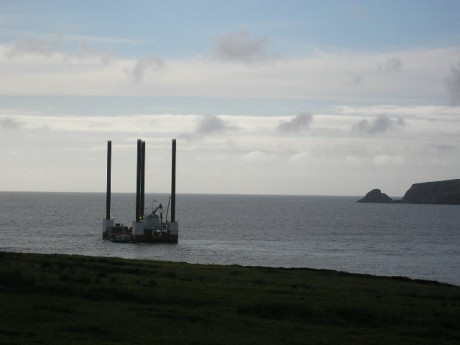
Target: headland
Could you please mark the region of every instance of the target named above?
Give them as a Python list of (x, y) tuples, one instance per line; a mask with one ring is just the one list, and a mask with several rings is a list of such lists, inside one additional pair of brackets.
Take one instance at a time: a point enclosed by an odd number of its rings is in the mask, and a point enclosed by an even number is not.
[(380, 189), (374, 189), (369, 192), (361, 199), (357, 202), (370, 203), (399, 203), (422, 204), (445, 204), (460, 205), (460, 179), (454, 179), (452, 180), (448, 180), (428, 182), (418, 183), (413, 184), (406, 192), (401, 200), (394, 200), (384, 193), (382, 193)]

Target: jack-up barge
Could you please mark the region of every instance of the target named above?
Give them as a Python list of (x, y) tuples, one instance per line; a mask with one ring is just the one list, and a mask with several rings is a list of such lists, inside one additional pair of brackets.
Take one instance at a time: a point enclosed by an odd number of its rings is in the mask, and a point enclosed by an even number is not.
[(145, 142), (139, 139), (137, 142), (137, 163), (136, 186), (136, 218), (132, 223), (132, 227), (128, 227), (120, 223), (116, 223), (111, 215), (111, 161), (112, 155), (111, 151), (112, 143), (108, 140), (107, 147), (107, 179), (106, 202), (106, 215), (102, 225), (102, 235), (103, 239), (121, 243), (178, 243), (178, 223), (175, 218), (176, 190), (175, 192), (176, 178), (176, 140), (172, 139), (172, 160), (171, 191), (170, 200), (171, 212), (170, 221), (168, 221), (168, 211), (163, 222), (163, 208), (161, 204), (152, 210), (150, 214), (144, 216), (145, 184)]

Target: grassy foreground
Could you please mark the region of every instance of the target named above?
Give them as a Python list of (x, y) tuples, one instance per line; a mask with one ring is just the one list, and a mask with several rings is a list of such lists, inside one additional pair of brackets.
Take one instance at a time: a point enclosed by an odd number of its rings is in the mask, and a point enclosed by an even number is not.
[(0, 344), (265, 344), (460, 344), (460, 287), (424, 281), (414, 281), (403, 278), (384, 278), (322, 270), (200, 265), (178, 263), (75, 256), (0, 253)]

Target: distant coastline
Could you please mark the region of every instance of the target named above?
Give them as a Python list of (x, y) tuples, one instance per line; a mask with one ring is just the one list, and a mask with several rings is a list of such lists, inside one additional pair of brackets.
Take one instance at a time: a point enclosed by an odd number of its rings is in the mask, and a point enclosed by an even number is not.
[(451, 180), (435, 181), (431, 182), (415, 183), (407, 190), (402, 199), (398, 200), (394, 200), (384, 193), (379, 189), (374, 189), (370, 191), (361, 199), (356, 202), (365, 203), (398, 203), (421, 204), (439, 204), (460, 205), (460, 179), (455, 179)]

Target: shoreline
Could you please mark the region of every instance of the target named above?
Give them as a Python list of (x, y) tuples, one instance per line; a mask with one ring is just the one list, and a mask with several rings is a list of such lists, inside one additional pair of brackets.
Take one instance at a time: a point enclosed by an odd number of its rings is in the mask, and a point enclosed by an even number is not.
[[(95, 255), (85, 254), (65, 253), (27, 252), (11, 250), (5, 250), (0, 248), (0, 253), (13, 253), (51, 256), (56, 255), (71, 256), (93, 258), (99, 258), (118, 259), (132, 261), (161, 262), (175, 264), (182, 264), (204, 266), (229, 267), (258, 268), (276, 269), (297, 270), (306, 270), (330, 272), (335, 272), (339, 273), (367, 277), (384, 278), (417, 282), (424, 283), (430, 283), (448, 285), (460, 287), (460, 283), (452, 282), (421, 277), (414, 277), (396, 274), (397, 275), (387, 275), (375, 274), (366, 272), (352, 271), (330, 268), (322, 268), (306, 266), (270, 266), (233, 263), (217, 263), (197, 262), (178, 260), (164, 260), (145, 258), (142, 257), (136, 258), (125, 256), (127, 257), (116, 255)], [(137, 244), (130, 243), (128, 245), (135, 245)]]

